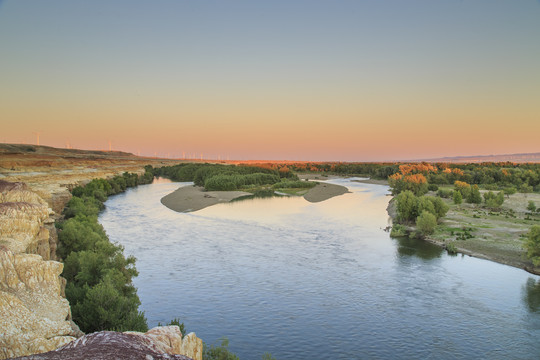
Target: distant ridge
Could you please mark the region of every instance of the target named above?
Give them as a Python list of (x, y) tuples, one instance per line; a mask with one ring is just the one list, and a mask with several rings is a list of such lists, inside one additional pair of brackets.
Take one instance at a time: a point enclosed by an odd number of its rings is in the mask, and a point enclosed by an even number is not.
[(410, 162), (431, 162), (454, 163), (470, 163), (493, 162), (503, 162), (526, 163), (540, 163), (540, 152), (536, 153), (524, 153), (514, 154), (492, 155), (461, 156), (449, 157), (435, 158), (415, 160), (411, 160)]
[(56, 148), (42, 145), (20, 144), (6, 144), (2, 143), (0, 146), (0, 155), (13, 155), (32, 154), (38, 156), (52, 156), (72, 158), (96, 158), (125, 159), (138, 158), (133, 154), (120, 151), (90, 150)]

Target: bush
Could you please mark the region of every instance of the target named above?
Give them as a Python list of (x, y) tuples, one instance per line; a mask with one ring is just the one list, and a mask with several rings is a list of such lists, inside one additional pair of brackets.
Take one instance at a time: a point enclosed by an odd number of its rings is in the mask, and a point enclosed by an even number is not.
[[(124, 257), (123, 248), (110, 242), (103, 228), (97, 221), (97, 215), (104, 207), (103, 201), (110, 195), (120, 191), (124, 191), (126, 187), (138, 185), (139, 177), (135, 174), (124, 173), (109, 180), (94, 179), (84, 187), (76, 187), (73, 191), (74, 195), (64, 210), (67, 220), (57, 223), (59, 242), (57, 252), (65, 261), (62, 276), (67, 280), (65, 292), (71, 306), (73, 319), (85, 333), (102, 330), (137, 331), (146, 331), (148, 327), (143, 313), (137, 312), (140, 301), (131, 280), (137, 274), (134, 257)], [(153, 173), (148, 171), (144, 174), (147, 178), (153, 177)]]
[[(165, 325), (168, 326), (178, 326), (183, 338), (187, 333), (187, 331), (183, 322), (182, 321), (181, 323), (179, 318), (174, 318)], [(162, 324), (158, 322), (158, 326), (163, 326)]]
[(208, 346), (207, 344), (203, 344), (203, 357), (202, 355), (203, 360), (239, 360), (238, 356), (230, 352), (228, 348), (229, 342), (227, 338), (221, 338), (221, 343), (218, 345), (212, 345)]
[(275, 189), (294, 188), (311, 188), (317, 185), (317, 182), (301, 181), (302, 180), (293, 181), (283, 180), (279, 182), (272, 185), (274, 186), (271, 186)]
[(428, 186), (428, 190), (431, 191), (438, 191), (438, 186), (434, 184), (429, 184)]
[(467, 202), (475, 204), (480, 204), (482, 201), (482, 197), (480, 193), (479, 189), (477, 185), (473, 185), (470, 190), (467, 197)]
[(536, 206), (534, 202), (530, 200), (528, 203), (527, 210), (529, 210), (531, 213), (536, 211), (537, 210)]
[(528, 258), (532, 261), (535, 266), (540, 266), (540, 225), (533, 225), (529, 232), (527, 234), (527, 239), (525, 245), (525, 250), (526, 248)]
[(417, 205), (417, 213), (420, 214), (424, 211), (426, 211), (430, 213), (435, 215), (436, 214), (435, 209), (435, 207), (432, 201), (430, 201), (430, 197), (426, 196), (422, 196), (418, 198)]
[(428, 196), (428, 200), (432, 202), (434, 209), (434, 210), (433, 214), (436, 216), (437, 220), (444, 217), (448, 211), (449, 207), (441, 198)]
[(507, 198), (511, 195), (515, 194), (517, 191), (518, 190), (514, 187), (506, 187), (503, 191), (506, 196), (507, 194)]
[(490, 192), (484, 193), (484, 199), (486, 206), (487, 207), (493, 209), (497, 209), (501, 207), (504, 202), (504, 194), (501, 190), (497, 195), (492, 192), (492, 191), (488, 191)]
[(453, 193), (453, 190), (449, 189), (438, 189), (437, 193), (437, 197), (438, 196), (442, 198), (448, 198), (452, 197)]
[(437, 220), (435, 216), (431, 213), (427, 211), (424, 210), (417, 218), (416, 223), (417, 229), (420, 234), (425, 237), (433, 233), (437, 225)]
[(462, 200), (462, 195), (460, 191), (454, 191), (453, 194), (453, 200), (454, 204), (459, 205), (462, 203), (463, 199)]
[(84, 195), (80, 197), (73, 196), (67, 204), (63, 211), (63, 216), (67, 219), (74, 217), (78, 215), (87, 216), (97, 216), (102, 209), (103, 211), (104, 207), (103, 202), (93, 197)]
[(394, 224), (392, 227), (390, 234), (390, 237), (402, 237), (407, 236), (407, 232), (406, 228), (402, 225), (398, 224)]
[(453, 242), (448, 242), (450, 243), (446, 244), (446, 249), (449, 254), (457, 254), (457, 248)]

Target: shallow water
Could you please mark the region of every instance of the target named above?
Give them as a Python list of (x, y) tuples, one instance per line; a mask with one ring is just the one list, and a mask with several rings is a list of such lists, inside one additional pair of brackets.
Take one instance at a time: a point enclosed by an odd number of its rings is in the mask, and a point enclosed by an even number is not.
[(160, 204), (161, 197), (188, 183), (172, 183), (164, 182), (141, 186), (109, 199), (100, 220), (111, 239), (125, 246), (126, 254), (135, 254), (140, 275), (134, 281), (151, 327), (178, 317), (205, 342), (212, 343), (224, 335), (230, 340), (230, 347), (242, 360), (259, 359), (264, 352), (270, 352), (276, 359), (452, 359), (456, 358), (531, 359), (540, 358), (540, 278), (522, 270), (467, 256), (449, 256), (439, 248), (425, 242), (393, 239), (383, 230), (389, 223), (386, 207), (390, 198), (385, 186), (364, 184), (342, 179), (331, 182), (346, 186), (353, 192), (320, 203), (310, 204), (302, 198), (264, 198), (217, 205), (192, 213), (177, 213)]

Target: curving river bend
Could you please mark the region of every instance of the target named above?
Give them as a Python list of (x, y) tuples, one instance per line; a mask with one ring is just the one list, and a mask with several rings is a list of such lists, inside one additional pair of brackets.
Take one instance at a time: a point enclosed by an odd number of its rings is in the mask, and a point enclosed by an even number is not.
[(302, 198), (280, 198), (256, 199), (217, 205), (192, 213), (177, 213), (160, 204), (161, 197), (188, 183), (173, 183), (163, 181), (141, 186), (110, 198), (99, 219), (112, 241), (123, 244), (126, 254), (136, 255), (139, 274), (135, 282), (150, 327), (179, 316), (188, 328), (209, 344), (224, 336), (230, 340), (230, 349), (243, 360), (260, 359), (263, 352), (270, 352), (276, 359), (452, 359), (456, 358), (525, 359), (540, 359), (540, 278), (515, 268), (466, 256), (450, 256), (439, 248), (425, 242), (391, 239), (383, 229), (390, 223), (386, 210), (389, 199), (387, 187), (353, 182), (350, 178), (330, 181), (345, 186), (352, 192), (320, 203), (308, 203)]

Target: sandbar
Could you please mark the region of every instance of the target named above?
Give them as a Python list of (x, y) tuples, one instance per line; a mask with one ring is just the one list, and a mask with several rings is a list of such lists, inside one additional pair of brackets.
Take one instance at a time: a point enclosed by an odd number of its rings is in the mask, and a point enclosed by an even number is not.
[[(203, 187), (193, 186), (184, 186), (165, 196), (161, 199), (161, 203), (170, 209), (179, 212), (193, 212), (216, 204), (229, 202), (232, 200), (240, 197), (252, 195), (251, 193), (242, 191), (205, 191)], [(326, 183), (318, 183), (316, 186), (310, 189), (302, 196), (309, 202), (314, 203), (324, 201), (336, 196), (348, 193), (348, 189), (344, 186)]]
[(161, 199), (161, 203), (170, 209), (179, 212), (192, 212), (220, 203), (225, 203), (242, 196), (252, 195), (252, 193), (240, 191), (205, 191), (203, 187), (193, 186), (184, 186), (165, 196)]
[(351, 192), (344, 186), (327, 183), (319, 182), (316, 186), (310, 189), (303, 197), (308, 201), (314, 203), (324, 201), (336, 196)]

